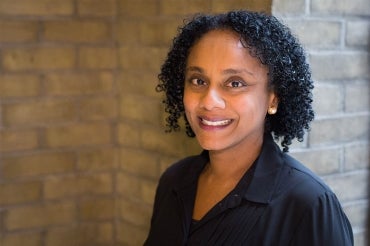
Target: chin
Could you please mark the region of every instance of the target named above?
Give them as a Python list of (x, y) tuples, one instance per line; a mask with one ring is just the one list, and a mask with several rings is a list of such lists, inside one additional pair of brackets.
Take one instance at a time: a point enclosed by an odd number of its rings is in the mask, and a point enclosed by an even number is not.
[(202, 149), (210, 151), (214, 151), (221, 150), (224, 148), (218, 141), (200, 141), (198, 140), (199, 145), (203, 148)]

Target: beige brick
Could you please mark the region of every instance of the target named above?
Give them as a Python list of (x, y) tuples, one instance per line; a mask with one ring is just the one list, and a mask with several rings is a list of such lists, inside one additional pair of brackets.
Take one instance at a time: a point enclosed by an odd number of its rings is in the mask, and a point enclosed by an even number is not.
[(246, 9), (250, 9), (250, 10), (262, 12), (271, 13), (272, 9), (272, 0), (253, 0), (251, 1), (247, 1), (248, 7), (247, 5)]
[[(299, 39), (302, 44), (306, 47), (322, 48), (326, 48), (339, 47), (341, 43), (341, 36), (342, 26), (341, 22), (337, 21), (315, 20), (301, 20), (301, 17), (297, 17), (296, 19), (292, 19), (284, 22), (285, 24), (291, 28), (293, 32)], [(321, 38), (325, 36), (325, 39)]]
[(143, 202), (149, 205), (153, 206), (156, 192), (157, 185), (157, 181), (145, 180), (143, 180), (141, 186), (141, 190), (140, 197)]
[(149, 206), (153, 204), (154, 200), (155, 191), (157, 186), (157, 180), (149, 180), (151, 179), (145, 180), (141, 178), (143, 177), (132, 175), (134, 174), (122, 172), (117, 175), (117, 192), (125, 197), (131, 197), (144, 202), (143, 204), (149, 205)]
[(124, 245), (143, 245), (144, 241), (148, 234), (149, 230), (148, 226), (149, 224), (145, 227), (144, 228), (141, 226), (137, 226), (131, 223), (125, 222), (120, 222), (117, 227), (117, 230), (121, 233), (117, 233), (117, 240)]
[(46, 142), (47, 146), (52, 147), (74, 147), (78, 146), (99, 145), (105, 145), (111, 143), (111, 126), (106, 123), (88, 123), (84, 124), (78, 124), (65, 126), (55, 127), (50, 127), (46, 129)]
[(149, 21), (145, 20), (132, 19), (128, 20), (120, 20), (115, 24), (116, 40), (121, 44), (126, 45), (130, 45), (134, 46), (139, 44), (143, 46), (156, 46), (169, 47), (172, 43), (173, 37), (176, 35), (178, 27), (183, 24), (183, 18), (172, 18), (170, 19), (158, 19)]
[(275, 15), (301, 15), (305, 13), (305, 0), (297, 0), (293, 1), (289, 0), (274, 0), (272, 6), (272, 13)]
[(79, 67), (83, 68), (92, 69), (112, 69), (116, 68), (117, 64), (117, 52), (115, 48), (103, 47), (82, 47), (79, 51)]
[(5, 70), (15, 71), (26, 70), (35, 70), (58, 69), (68, 69), (72, 68), (75, 64), (75, 54), (73, 48), (49, 47), (39, 47), (37, 48), (14, 48), (4, 49), (2, 62)]
[(162, 110), (161, 106), (160, 101), (156, 99), (146, 98), (141, 96), (133, 95), (126, 95), (128, 94), (122, 96), (120, 104), (120, 117), (124, 119), (130, 119), (142, 122), (150, 123), (156, 125), (160, 124), (160, 114)]
[(148, 152), (141, 150), (136, 149), (122, 148), (120, 152), (121, 158), (121, 168), (126, 171), (132, 173), (149, 177), (153, 177), (156, 178), (159, 174), (159, 170), (157, 160), (153, 154), (153, 153)]
[(99, 73), (91, 72), (93, 73), (84, 73), (58, 74), (56, 73), (52, 74), (48, 74), (45, 78), (45, 90), (47, 94), (55, 96), (87, 95), (98, 94), (111, 92), (113, 89), (113, 78), (112, 74), (107, 72)]
[(347, 21), (346, 34), (346, 43), (349, 47), (350, 46), (369, 47), (370, 43), (369, 31), (370, 29), (370, 21), (364, 21), (360, 20), (352, 21), (348, 20), (350, 21)]
[(79, 204), (79, 208), (78, 212), (79, 216), (82, 220), (100, 220), (113, 219), (115, 216), (115, 198), (111, 197), (107, 198), (103, 198), (83, 199)]
[(203, 150), (200, 146), (198, 142), (195, 138), (191, 138), (186, 136), (185, 135), (180, 133), (179, 140), (179, 141), (183, 141), (182, 145), (184, 149), (184, 152), (175, 154), (161, 152), (159, 159), (160, 174), (161, 174), (170, 166), (181, 159), (182, 159), (187, 156), (196, 155), (200, 154)]
[(316, 173), (320, 175), (324, 175), (334, 173), (339, 173), (341, 166), (342, 152), (342, 148), (328, 148), (326, 149), (304, 150), (292, 152), (292, 156), (293, 156), (300, 161), (306, 166), (312, 170)]
[(312, 129), (309, 136), (310, 142), (313, 146), (327, 144), (331, 144), (343, 142), (359, 141), (363, 140), (364, 141), (368, 139), (370, 132), (369, 134), (370, 117), (367, 115), (361, 115), (357, 116), (349, 115), (351, 116), (344, 117), (327, 119), (317, 120), (312, 123)]
[(40, 94), (41, 89), (40, 82), (38, 76), (34, 75), (0, 75), (0, 98), (19, 97), (25, 97), (36, 96)]
[(119, 49), (119, 62), (120, 68), (129, 70), (134, 71), (139, 71), (143, 68), (150, 71), (159, 71), (161, 65), (164, 59), (167, 49), (161, 49), (153, 47), (132, 47), (126, 46)]
[[(119, 73), (117, 77), (117, 81), (119, 89), (119, 94), (123, 95), (126, 94), (139, 94), (146, 97), (154, 97), (158, 98), (158, 102), (162, 102), (161, 101), (162, 94), (156, 92), (156, 87), (158, 83), (157, 72), (148, 72), (144, 73), (140, 72), (132, 72), (126, 71), (128, 72)], [(140, 81), (140, 83), (137, 82)]]
[(90, 98), (82, 100), (81, 101), (79, 105), (80, 114), (80, 118), (84, 120), (103, 120), (114, 119), (117, 117), (118, 113), (118, 104), (117, 99), (111, 96), (109, 97), (98, 97)]
[(365, 81), (361, 82), (355, 82), (351, 83), (349, 82), (345, 83), (345, 111), (348, 112), (364, 112), (369, 111), (369, 104), (364, 102), (370, 102), (370, 85), (369, 81)]
[(367, 214), (369, 208), (367, 203), (364, 201), (359, 201), (359, 202), (347, 204), (343, 206), (344, 211), (348, 217), (350, 221), (353, 228), (359, 228), (364, 227), (365, 229), (367, 222), (367, 218), (363, 215)]
[(0, 152), (11, 151), (24, 150), (28, 150), (33, 149), (38, 147), (38, 135), (36, 131), (34, 130), (0, 130)]
[(126, 17), (141, 17), (154, 16), (158, 14), (157, 2), (156, 1), (136, 0), (118, 0), (117, 3), (118, 1), (117, 9), (119, 16)]
[(77, 169), (79, 170), (88, 171), (93, 171), (114, 170), (118, 165), (119, 158), (118, 154), (118, 150), (114, 148), (106, 148), (104, 149), (94, 149), (90, 150), (80, 151), (78, 155)]
[(151, 46), (164, 46), (168, 47), (171, 43), (173, 38), (176, 34), (178, 26), (182, 24), (181, 20), (173, 20), (171, 21), (167, 20), (157, 20), (149, 22), (141, 22), (139, 27), (140, 39), (140, 43), (144, 45)]
[(44, 195), (46, 199), (54, 199), (71, 197), (75, 197), (87, 195), (104, 195), (112, 193), (113, 187), (113, 181), (111, 175), (102, 173), (104, 174), (95, 174), (74, 176), (62, 177), (55, 177), (45, 180), (44, 185)]
[(330, 14), (343, 15), (341, 14), (354, 15), (368, 15), (370, 11), (370, 5), (368, 1), (369, 0), (353, 0), (349, 1), (345, 0), (328, 0), (324, 1), (316, 0), (312, 0), (311, 3), (311, 10), (313, 14), (320, 14), (325, 15)]
[(332, 175), (324, 177), (324, 181), (332, 188), (334, 192), (342, 203), (349, 201), (365, 199), (368, 195), (368, 180), (369, 174), (367, 171), (347, 173), (337, 175)]
[(128, 20), (124, 19), (118, 19), (114, 26), (115, 37), (116, 41), (120, 44), (127, 45), (137, 45), (140, 40), (140, 31), (138, 31), (138, 27), (139, 27), (142, 20), (138, 20), (133, 18)]
[(77, 3), (77, 11), (80, 16), (108, 17), (117, 15), (116, 14), (116, 8), (117, 8), (115, 0), (107, 0), (103, 1), (99, 0), (78, 0)]
[(357, 230), (353, 232), (354, 240), (354, 245), (361, 245), (366, 246), (368, 243), (368, 236), (369, 238), (367, 230), (363, 229), (365, 230)]
[(140, 147), (140, 134), (141, 128), (137, 125), (135, 125), (131, 123), (120, 122), (118, 126), (118, 142), (124, 146), (136, 147)]
[(150, 206), (144, 205), (141, 203), (130, 201), (125, 200), (121, 199), (120, 202), (119, 206), (120, 210), (120, 217), (124, 220), (129, 222), (135, 225), (142, 226), (144, 226), (150, 223), (151, 213), (152, 212), (150, 208)]
[(0, 244), (2, 241), (3, 237), (5, 233), (4, 232), (4, 231), (3, 227), (4, 229), (3, 222), (6, 214), (6, 210), (2, 208), (2, 210), (0, 212), (0, 221), (2, 222), (1, 227), (1, 231), (2, 229), (0, 236)]
[(2, 175), (5, 179), (22, 178), (61, 173), (70, 172), (75, 169), (76, 157), (72, 152), (48, 152), (44, 153), (40, 152), (42, 153), (38, 153), (27, 155), (21, 155), (6, 157), (1, 160), (1, 171)]
[(362, 52), (338, 52), (334, 53), (316, 53), (310, 55), (310, 61), (311, 67), (313, 74), (314, 80), (345, 80), (363, 78), (370, 78), (370, 72), (369, 68), (370, 62), (369, 58), (367, 54)]
[(18, 204), (37, 201), (41, 198), (41, 183), (39, 182), (27, 182), (23, 183), (10, 183), (0, 184), (0, 206), (3, 205)]
[[(191, 0), (185, 1), (167, 0), (161, 0), (160, 3), (160, 13), (164, 15), (175, 15), (179, 16), (184, 15), (191, 15), (195, 13), (202, 12), (209, 12), (212, 4), (216, 4), (217, 6), (217, 1), (213, 1)], [(243, 1), (239, 1), (240, 4)], [(230, 0), (229, 1), (226, 2), (230, 2)], [(230, 4), (233, 5), (233, 3)]]
[(358, 144), (346, 146), (344, 152), (344, 156), (345, 170), (365, 169), (370, 167), (370, 153), (369, 151), (370, 147), (369, 143), (367, 144)]
[(7, 104), (3, 105), (3, 121), (6, 126), (39, 126), (52, 124), (59, 123), (69, 122), (73, 121), (77, 119), (77, 113), (76, 106), (74, 102), (69, 100), (58, 101), (54, 100), (46, 100), (44, 101), (40, 101), (30, 102), (26, 101), (17, 103)]
[(0, 20), (0, 31), (1, 29), (0, 38), (0, 42), (13, 42), (11, 43), (20, 42), (27, 42), (34, 41), (37, 39), (38, 33), (38, 23), (33, 21), (4, 20)]
[(141, 140), (143, 148), (154, 151), (160, 151), (158, 152), (174, 155), (179, 156), (183, 155), (184, 151), (184, 140), (186, 136), (184, 132), (173, 132), (169, 134), (164, 133), (164, 131), (160, 129), (156, 128), (151, 128), (147, 127), (141, 130)]
[(0, 0), (0, 14), (9, 15), (15, 15), (40, 16), (69, 15), (73, 15), (74, 9), (73, 0), (56, 1), (54, 0), (39, 0), (35, 1), (31, 0)]
[(83, 20), (79, 21), (67, 20), (65, 21), (51, 21), (45, 22), (44, 27), (43, 39), (50, 41), (73, 42), (87, 42), (91, 43), (98, 42), (105, 42), (111, 39), (111, 30), (109, 24), (101, 21), (87, 21)]
[(320, 83), (315, 86), (313, 93), (314, 97), (313, 98), (313, 105), (315, 112), (315, 116), (325, 115), (325, 116), (337, 114), (339, 112), (344, 112), (343, 104), (344, 100), (343, 90), (343, 86), (339, 84), (328, 84)]
[(37, 232), (28, 232), (22, 233), (16, 232), (18, 233), (5, 234), (2, 242), (0, 237), (0, 241), (2, 246), (20, 246), (24, 245), (31, 246), (38, 246), (42, 245), (42, 232), (35, 231)]
[(137, 198), (140, 193), (141, 187), (141, 179), (131, 174), (127, 173), (120, 172), (117, 176), (117, 189), (118, 193), (125, 196), (126, 197), (133, 197)]
[(96, 245), (113, 245), (113, 225), (110, 223), (96, 223), (94, 224), (82, 224), (66, 227), (58, 227), (52, 228), (47, 232), (45, 240), (45, 246), (67, 246)]
[(4, 222), (5, 227), (7, 230), (28, 229), (48, 226), (55, 225), (62, 225), (71, 223), (75, 221), (76, 215), (76, 208), (74, 204), (70, 202), (58, 202), (56, 203), (51, 203), (9, 208), (6, 216)]
[[(220, 0), (212, 0), (212, 11), (217, 12), (223, 12), (232, 10), (237, 9), (245, 9), (257, 11), (263, 11), (269, 13), (271, 12), (271, 0), (251, 0), (247, 1), (241, 0), (230, 0), (226, 1)], [(197, 2), (205, 2), (203, 1), (192, 1), (194, 2), (193, 7), (193, 12), (197, 12)]]

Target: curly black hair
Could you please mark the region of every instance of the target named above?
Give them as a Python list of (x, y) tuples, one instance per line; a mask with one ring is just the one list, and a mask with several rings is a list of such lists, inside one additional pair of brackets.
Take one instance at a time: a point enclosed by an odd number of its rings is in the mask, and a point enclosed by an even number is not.
[(176, 131), (180, 130), (179, 120), (182, 116), (185, 120), (186, 134), (191, 137), (195, 136), (186, 118), (184, 111), (183, 98), (186, 63), (191, 48), (203, 35), (212, 30), (230, 30), (238, 34), (244, 46), (268, 68), (269, 78), (269, 86), (277, 95), (279, 102), (277, 114), (272, 115), (266, 114), (265, 127), (265, 132), (272, 132), (276, 140), (282, 137), (281, 145), (286, 153), (294, 137), (303, 142), (304, 131), (309, 129), (309, 123), (314, 119), (314, 113), (312, 107), (312, 94), (313, 84), (310, 71), (303, 48), (288, 28), (273, 16), (262, 13), (241, 10), (215, 15), (198, 15), (178, 29), (178, 35), (174, 38), (172, 46), (158, 76), (159, 82), (156, 89), (160, 92), (165, 92), (166, 96), (164, 101), (165, 111), (169, 114), (167, 118), (167, 131)]

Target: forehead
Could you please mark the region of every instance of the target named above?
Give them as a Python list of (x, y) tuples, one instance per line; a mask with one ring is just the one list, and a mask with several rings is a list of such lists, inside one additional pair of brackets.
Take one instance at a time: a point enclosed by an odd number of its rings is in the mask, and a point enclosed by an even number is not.
[(227, 29), (217, 29), (209, 31), (201, 36), (193, 45), (191, 49), (203, 43), (213, 42), (216, 40), (221, 40), (225, 42), (235, 43), (238, 47), (243, 48), (241, 47), (245, 48), (245, 46), (243, 46), (244, 41), (241, 41), (241, 38), (239, 34), (231, 30)]
[(233, 31), (225, 29), (220, 30), (212, 30), (203, 35), (191, 48), (187, 60), (187, 66), (195, 64), (192, 63), (200, 63), (219, 67), (224, 69), (226, 68), (250, 66), (255, 67), (265, 67), (260, 61), (259, 59), (251, 55), (250, 49), (245, 46), (239, 34)]
[(228, 30), (213, 30), (204, 34), (200, 39), (196, 41), (190, 49), (189, 52), (188, 60), (192, 60), (195, 58), (200, 58), (204, 59), (211, 56), (219, 55), (224, 54), (222, 55), (229, 54), (234, 51), (241, 52), (245, 52), (246, 49), (242, 46), (240, 39), (237, 34)]

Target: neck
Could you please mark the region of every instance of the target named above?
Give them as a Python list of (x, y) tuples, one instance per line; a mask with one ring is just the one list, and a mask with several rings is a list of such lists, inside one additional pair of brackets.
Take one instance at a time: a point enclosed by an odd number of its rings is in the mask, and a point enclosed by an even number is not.
[(251, 142), (250, 140), (248, 143), (239, 145), (229, 149), (220, 151), (209, 151), (209, 155), (210, 161), (209, 166), (206, 172), (211, 176), (216, 178), (219, 180), (235, 179), (239, 180), (244, 174), (252, 165), (259, 155), (262, 147), (263, 141), (263, 135), (261, 137)]

